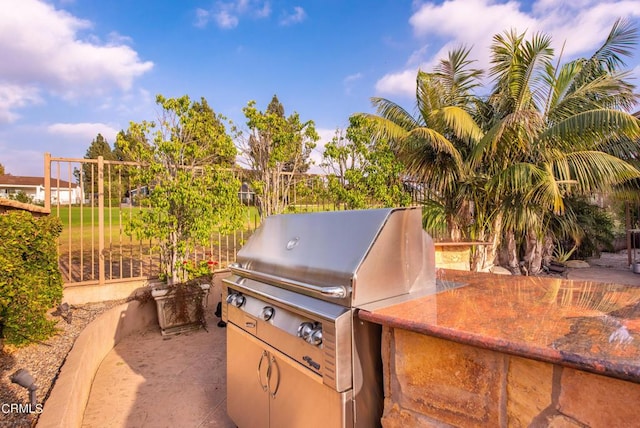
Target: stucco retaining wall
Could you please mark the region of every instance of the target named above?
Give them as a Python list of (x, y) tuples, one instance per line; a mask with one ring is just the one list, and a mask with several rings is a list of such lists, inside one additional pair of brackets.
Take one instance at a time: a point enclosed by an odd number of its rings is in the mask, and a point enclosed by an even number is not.
[(78, 337), (64, 364), (49, 397), (45, 403), (43, 411), (38, 420), (37, 428), (80, 427), (82, 423), (84, 411), (89, 395), (95, 374), (104, 358), (120, 340), (134, 332), (142, 330), (157, 323), (157, 316), (155, 304), (140, 305), (136, 300), (113, 308), (102, 314), (86, 327)]
[[(152, 302), (142, 305), (136, 300), (113, 308), (102, 314), (86, 327), (76, 340), (62, 368), (52, 391), (44, 406), (43, 412), (38, 419), (37, 428), (81, 427), (86, 406), (95, 374), (106, 355), (124, 338), (136, 332), (150, 328), (158, 324), (156, 305)], [(207, 311), (214, 312), (221, 295), (221, 281), (230, 272), (221, 272), (216, 275), (209, 295)]]

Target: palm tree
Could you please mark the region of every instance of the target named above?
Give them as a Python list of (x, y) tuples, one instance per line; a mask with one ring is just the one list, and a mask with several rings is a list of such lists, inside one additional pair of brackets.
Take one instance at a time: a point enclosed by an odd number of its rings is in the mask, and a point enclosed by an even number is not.
[(472, 238), (494, 243), (487, 251), (478, 250), (473, 263), (477, 269), (485, 269), (493, 265), (498, 248), (505, 248), (509, 265), (518, 269), (520, 251), (524, 252), (524, 262), (529, 273), (538, 273), (544, 256), (552, 251), (551, 221), (560, 233), (575, 235), (580, 233), (571, 220), (574, 216), (565, 202), (570, 198), (605, 191), (638, 178), (640, 173), (628, 160), (638, 153), (639, 121), (628, 112), (636, 98), (626, 74), (619, 72), (637, 39), (637, 30), (626, 20), (617, 20), (603, 45), (588, 59), (578, 59), (560, 66), (560, 59), (555, 60), (550, 37), (538, 32), (529, 40), (514, 31), (495, 36), (492, 47), (492, 66), (488, 75), (493, 78), (493, 89), (487, 98), (476, 97), (473, 92), (477, 88), (481, 71), (471, 68), (467, 49), (456, 49), (431, 73), (418, 72), (416, 99), (416, 119), (395, 103), (381, 98), (371, 99), (379, 114), (369, 115), (376, 125), (379, 133), (389, 139), (411, 176), (422, 181), (430, 191), (430, 205), (443, 213), (453, 238)]
[(468, 59), (469, 49), (460, 48), (451, 52), (447, 60), (441, 61), (434, 73), (417, 72), (416, 118), (397, 104), (384, 98), (371, 98), (378, 115), (360, 114), (371, 119), (380, 136), (391, 142), (392, 147), (404, 164), (410, 178), (425, 185), (429, 193), (425, 220), (443, 218), (453, 241), (468, 237), (468, 226), (471, 216), (470, 198), (468, 192), (467, 181), (471, 175), (468, 169), (468, 158), (474, 145), (483, 134), (472, 116), (473, 89), (479, 85), (481, 71), (471, 68), (472, 62)]
[(491, 234), (507, 238), (509, 267), (518, 267), (518, 250), (524, 245), (524, 262), (529, 273), (540, 272), (549, 222), (555, 218), (564, 224), (566, 233), (574, 233), (572, 222), (562, 222), (560, 217), (572, 218), (564, 201), (570, 197), (609, 191), (615, 186), (640, 176), (640, 172), (620, 156), (630, 150), (621, 143), (636, 141), (640, 134), (640, 127), (637, 119), (627, 112), (636, 100), (632, 85), (626, 80), (627, 74), (617, 72), (624, 64), (621, 57), (631, 54), (630, 47), (637, 41), (637, 30), (627, 21), (617, 20), (603, 45), (588, 59), (578, 59), (561, 66), (554, 65), (550, 37), (536, 33), (529, 42), (513, 31), (493, 37), (491, 74), (495, 83), (494, 89), (486, 101), (491, 111), (484, 136), (474, 148), (472, 164), (476, 166), (483, 165), (490, 179), (487, 183), (487, 192), (495, 202)]

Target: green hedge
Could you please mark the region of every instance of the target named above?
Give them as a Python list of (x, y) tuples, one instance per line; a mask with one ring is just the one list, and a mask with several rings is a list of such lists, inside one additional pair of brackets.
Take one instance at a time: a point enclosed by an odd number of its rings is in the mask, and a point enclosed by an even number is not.
[(0, 338), (10, 344), (21, 345), (48, 338), (55, 330), (55, 322), (47, 318), (47, 312), (62, 300), (62, 280), (58, 265), (56, 243), (62, 229), (60, 219), (50, 216), (36, 217), (25, 211), (11, 211), (0, 216)]

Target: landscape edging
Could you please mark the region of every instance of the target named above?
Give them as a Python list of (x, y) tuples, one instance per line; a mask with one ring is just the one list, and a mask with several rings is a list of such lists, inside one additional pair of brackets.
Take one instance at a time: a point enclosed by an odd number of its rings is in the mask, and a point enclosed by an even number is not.
[(124, 338), (137, 331), (146, 329), (152, 325), (157, 325), (157, 312), (154, 304), (140, 304), (137, 300), (114, 307), (102, 314), (89, 324), (85, 328), (76, 340), (61, 369), (59, 375), (39, 417), (36, 428), (81, 427), (86, 406), (95, 374), (106, 355)]

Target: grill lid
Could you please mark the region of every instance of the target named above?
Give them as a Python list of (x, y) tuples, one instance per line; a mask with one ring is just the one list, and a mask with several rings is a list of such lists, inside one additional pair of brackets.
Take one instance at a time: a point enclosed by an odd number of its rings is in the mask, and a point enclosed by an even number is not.
[(432, 238), (421, 228), (421, 210), (417, 208), (386, 209), (325, 212), (302, 214), (287, 214), (268, 217), (249, 239), (237, 255), (237, 264), (231, 268), (237, 275), (252, 277), (305, 294), (350, 306), (357, 306), (435, 286), (435, 264)]

